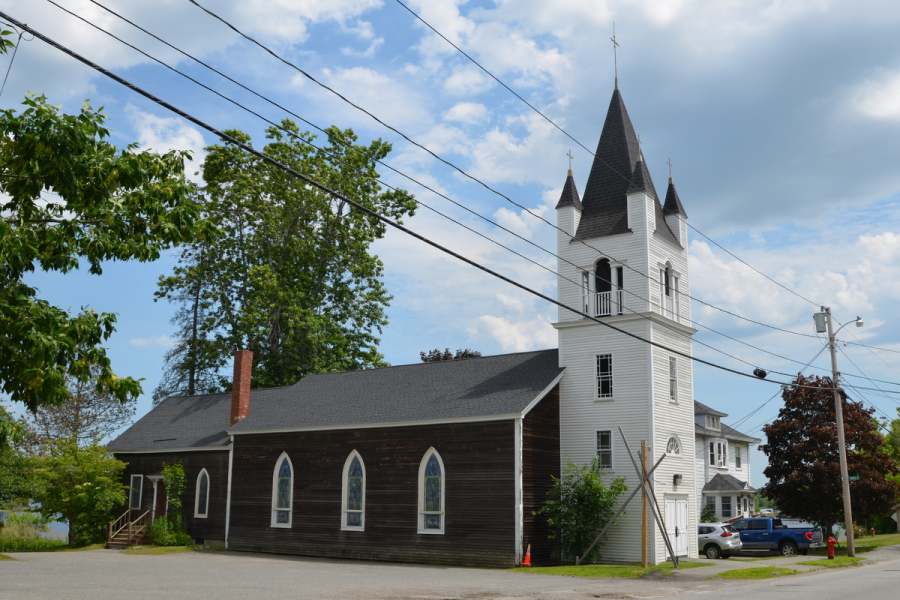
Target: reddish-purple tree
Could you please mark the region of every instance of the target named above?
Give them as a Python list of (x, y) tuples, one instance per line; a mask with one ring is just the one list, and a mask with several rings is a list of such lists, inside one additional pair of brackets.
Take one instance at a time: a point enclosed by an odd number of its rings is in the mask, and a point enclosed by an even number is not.
[[(783, 387), (783, 406), (776, 420), (762, 428), (767, 440), (760, 448), (768, 457), (769, 465), (763, 472), (770, 481), (761, 490), (765, 496), (772, 499), (785, 514), (819, 523), (830, 533), (834, 524), (844, 520), (834, 397), (831, 378), (797, 376), (792, 385)], [(900, 498), (900, 484), (886, 477), (900, 472), (897, 462), (886, 451), (884, 439), (877, 431), (877, 424), (872, 417), (873, 409), (869, 409), (841, 394), (849, 474), (859, 476), (861, 480), (850, 483), (852, 515), (857, 519), (885, 514)]]

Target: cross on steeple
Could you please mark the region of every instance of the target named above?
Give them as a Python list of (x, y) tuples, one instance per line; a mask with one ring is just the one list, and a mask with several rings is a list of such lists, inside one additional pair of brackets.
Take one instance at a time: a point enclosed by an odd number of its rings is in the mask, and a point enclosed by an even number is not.
[(572, 154), (571, 149), (569, 149), (566, 155), (568, 156), (569, 162), (569, 170), (571, 173), (572, 167), (572, 159), (573, 161), (574, 157)]
[(613, 22), (613, 36), (609, 39), (612, 41), (614, 52), (614, 62), (615, 84), (615, 89), (618, 89), (617, 64), (617, 48), (620, 46), (616, 40), (615, 31), (615, 25)]
[(671, 158), (670, 156), (666, 163), (669, 167), (669, 175), (670, 181), (672, 178), (672, 170), (674, 166), (675, 165), (671, 162)]

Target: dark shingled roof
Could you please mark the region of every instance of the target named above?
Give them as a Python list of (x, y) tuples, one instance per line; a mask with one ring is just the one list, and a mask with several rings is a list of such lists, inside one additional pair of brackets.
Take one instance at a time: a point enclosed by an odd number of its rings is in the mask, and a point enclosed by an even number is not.
[(519, 414), (564, 371), (558, 364), (558, 350), (541, 351), (346, 372), (309, 375), (293, 386), (251, 391), (249, 416), (230, 427), (231, 394), (168, 398), (107, 446), (112, 452), (184, 448), (222, 448), (229, 444), (228, 434), (271, 429), (312, 428), (338, 428), (385, 423), (449, 420)]
[(568, 172), (567, 178), (558, 203), (556, 206), (557, 209), (570, 206), (573, 206), (579, 210), (582, 210), (582, 205), (573, 176), (571, 168)]
[(742, 481), (731, 475), (723, 474), (716, 474), (702, 489), (703, 492), (724, 491), (744, 491), (757, 492), (755, 488), (748, 486), (746, 482)]
[(656, 227), (655, 233), (677, 245), (677, 239), (665, 223), (661, 206), (650, 176), (642, 160), (639, 143), (618, 88), (613, 93), (582, 200), (583, 210), (576, 237), (582, 239), (607, 236), (630, 232), (627, 221), (627, 194), (631, 191), (644, 191), (655, 199)]
[(687, 218), (687, 216), (674, 185), (673, 179), (670, 177), (669, 179), (667, 192), (663, 209), (664, 215), (675, 214), (680, 214), (683, 218)]
[(724, 417), (729, 414), (718, 411), (699, 402), (695, 400), (694, 403), (694, 409), (695, 415), (710, 414), (715, 416)]
[(207, 448), (212, 449), (228, 447), (229, 437), (225, 430), (230, 423), (231, 393), (187, 397), (181, 396), (171, 397), (163, 401), (113, 441), (107, 445), (107, 449), (113, 452), (135, 450), (157, 450), (191, 448)]
[(291, 387), (274, 389), (268, 394), (251, 393), (250, 414), (229, 430), (235, 433), (273, 429), (349, 426), (496, 416), (520, 413), (564, 371), (558, 364), (558, 350), (541, 351), (338, 373), (311, 374)]

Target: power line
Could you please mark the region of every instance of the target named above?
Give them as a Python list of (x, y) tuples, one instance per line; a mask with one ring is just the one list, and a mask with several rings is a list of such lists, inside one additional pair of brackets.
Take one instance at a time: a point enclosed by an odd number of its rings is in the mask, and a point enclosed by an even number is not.
[[(490, 77), (511, 93), (549, 123), (590, 154), (597, 160), (595, 153), (585, 146), (521, 96), (473, 58), (416, 13), (400, 0), (394, 0), (421, 22), (469, 60)], [(798, 297), (818, 307), (821, 303), (816, 303), (788, 288), (744, 261), (723, 247), (714, 240), (691, 225), (687, 225), (692, 229), (707, 239), (734, 258), (760, 275)], [(615, 173), (627, 181), (631, 181), (630, 174), (626, 176), (604, 161), (599, 159)], [(195, 4), (194, 0), (189, 0)]]
[(642, 342), (696, 362), (733, 374), (776, 385), (788, 385), (774, 380), (761, 380), (750, 374), (741, 372), (688, 354), (655, 341), (646, 339), (568, 306), (563, 303), (499, 273), (440, 244), (370, 209), (280, 162), (217, 129), (194, 116), (181, 110), (122, 78), (26, 25), (17, 21), (5, 13), (0, 12), (0, 17), (9, 19), (49, 45), (166, 109), (176, 114), (229, 143), (321, 191), (338, 199), (391, 227), (400, 231), (494, 277), (537, 297), (595, 322), (605, 327)]
[[(197, 0), (187, 0), (192, 4), (236, 33), (287, 66), (293, 69), (315, 84), (336, 96), (341, 100), (401, 137), (408, 142), (482, 187), (513, 205), (521, 209), (532, 217), (550, 226), (575, 241), (593, 250), (602, 256), (621, 264), (625, 268), (655, 283), (653, 277), (619, 260), (581, 239), (575, 237), (548, 220), (472, 175), (422, 144), (414, 140), (400, 130), (385, 122), (369, 111), (345, 97), (344, 95), (318, 80), (306, 71), (281, 56), (273, 50), (242, 31), (223, 17), (198, 3)], [(689, 294), (683, 294), (688, 298), (720, 311), (755, 324), (790, 333), (794, 333), (741, 316), (694, 297)], [(605, 164), (618, 175), (628, 181), (631, 180), (600, 159)]]
[[(155, 57), (117, 36), (58, 4), (53, 0), (46, 0), (61, 10), (89, 25), (212, 93), (279, 129), (289, 136), (339, 159), (325, 149), (283, 127), (258, 113)], [(94, 4), (133, 26), (153, 38), (267, 102), (281, 109), (321, 132), (328, 134), (331, 133), (294, 112), (286, 108), (159, 37), (114, 11), (94, 0), (89, 0)], [(363, 151), (365, 156), (474, 215), (543, 251), (577, 268), (576, 264), (552, 252), (424, 184)], [(413, 201), (425, 208), (543, 269), (558, 276), (583, 289), (583, 285), (468, 226), (415, 198), (410, 196)], [(712, 332), (757, 350), (791, 362), (802, 363), (758, 347), (693, 321), (697, 325)], [(756, 368), (758, 364), (747, 361), (699, 340), (692, 340), (697, 343), (723, 355)], [(377, 179), (372, 179), (377, 182), (393, 190), (404, 193), (406, 192)], [(649, 304), (649, 300), (630, 290), (622, 290)], [(669, 330), (684, 337), (689, 336), (668, 325), (662, 324)], [(642, 313), (625, 307), (630, 312), (645, 319), (651, 319)], [(790, 377), (792, 375), (769, 368), (770, 372)], [(340, 136), (333, 136), (345, 145), (353, 147)]]

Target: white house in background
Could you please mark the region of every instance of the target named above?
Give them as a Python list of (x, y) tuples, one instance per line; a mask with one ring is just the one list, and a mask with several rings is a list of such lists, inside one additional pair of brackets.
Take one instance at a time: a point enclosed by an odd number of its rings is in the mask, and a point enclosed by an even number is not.
[[(599, 322), (562, 307), (554, 327), (558, 330), (560, 366), (566, 369), (560, 384), (560, 458), (584, 465), (596, 455), (611, 477), (624, 476), (631, 491), (640, 483), (619, 432), (621, 426), (633, 452), (637, 452), (643, 439), (651, 446), (650, 464), (667, 455), (654, 475), (654, 487), (676, 555), (697, 557), (698, 508), (695, 492), (695, 460), (688, 443), (694, 435), (691, 342), (695, 329), (691, 327), (686, 215), (670, 176), (664, 200), (657, 194), (619, 90), (615, 88), (582, 198), (578, 193), (571, 169), (557, 206), (559, 301), (603, 322)], [(633, 504), (610, 531), (600, 550), (604, 560), (634, 562), (641, 559), (641, 509)], [(649, 557), (653, 565), (668, 560), (668, 554), (662, 535), (651, 525)]]
[(755, 499), (758, 491), (751, 486), (750, 463), (750, 447), (762, 440), (741, 433), (721, 422), (721, 418), (729, 416), (694, 400), (695, 423), (697, 502), (700, 507), (708, 505), (712, 506), (720, 520), (725, 521), (739, 517), (750, 516), (755, 510)]

